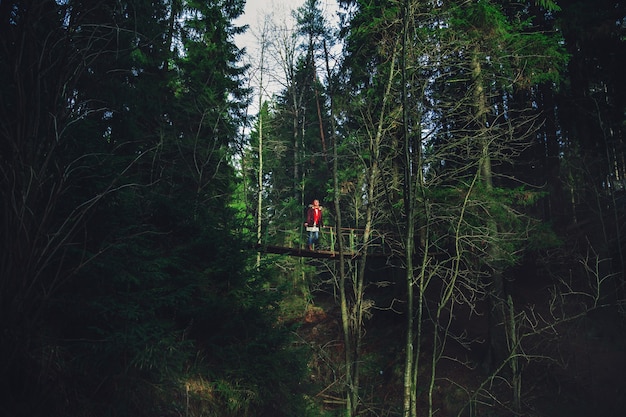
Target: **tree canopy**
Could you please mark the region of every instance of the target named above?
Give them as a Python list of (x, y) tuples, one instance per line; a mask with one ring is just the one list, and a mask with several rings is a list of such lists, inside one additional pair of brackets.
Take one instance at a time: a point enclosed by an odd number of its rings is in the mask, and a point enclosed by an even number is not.
[[(485, 413), (550, 415), (550, 408), (567, 406), (566, 394), (549, 397), (536, 392), (588, 387), (569, 373), (579, 370), (567, 338), (582, 337), (578, 329), (608, 315), (616, 330), (624, 325), (626, 190), (624, 72), (626, 11), (623, 4), (604, 0), (337, 1), (337, 16), (328, 16), (319, 0), (306, 0), (292, 12), (293, 26), (267, 18), (259, 42), (258, 66), (234, 43), (246, 29), (235, 24), (245, 9), (245, 0), (40, 0), (0, 1), (0, 281), (0, 411), (11, 416), (279, 416), (480, 415)], [(322, 202), (326, 222), (319, 248), (330, 260), (262, 254), (268, 245), (306, 256), (305, 209), (314, 198)], [(569, 415), (610, 415), (623, 408), (624, 387), (610, 401), (597, 389)], [(269, 80), (280, 87), (271, 95), (264, 93)]]

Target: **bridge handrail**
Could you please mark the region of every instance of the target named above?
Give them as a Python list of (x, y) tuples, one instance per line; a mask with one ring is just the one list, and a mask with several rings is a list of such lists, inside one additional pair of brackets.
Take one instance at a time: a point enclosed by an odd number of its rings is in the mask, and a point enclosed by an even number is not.
[[(307, 237), (307, 232), (301, 227), (294, 228), (267, 228), (264, 234), (265, 238), (263, 243), (267, 245), (269, 236), (282, 236), (282, 242), (278, 244), (285, 247), (293, 248), (296, 243), (301, 250), (303, 248)], [(345, 244), (344, 251), (348, 253), (358, 253), (366, 246), (363, 237), (366, 229), (347, 227), (341, 227), (339, 231), (339, 235), (343, 240)], [(367, 243), (368, 253), (386, 253), (391, 252), (394, 245), (394, 239), (390, 232), (372, 229)], [(335, 226), (325, 226), (319, 229), (323, 248), (334, 252), (338, 252), (337, 237), (338, 235)]]

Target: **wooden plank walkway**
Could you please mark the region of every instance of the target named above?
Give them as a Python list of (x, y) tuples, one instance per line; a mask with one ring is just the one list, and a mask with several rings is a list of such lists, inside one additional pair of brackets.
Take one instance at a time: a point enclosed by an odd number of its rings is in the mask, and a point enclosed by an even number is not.
[[(267, 253), (284, 255), (296, 257), (323, 259), (339, 260), (339, 252), (326, 250), (310, 250), (302, 248), (294, 248), (271, 245), (257, 245), (256, 249), (263, 253)], [(368, 253), (367, 258), (393, 258), (398, 257), (398, 254), (393, 255), (388, 253)], [(344, 252), (345, 259), (360, 259), (363, 255), (358, 252)]]
[[(339, 253), (337, 252), (325, 250), (311, 250), (300, 248), (293, 248), (271, 245), (257, 245), (257, 250), (264, 253), (279, 254), (297, 257), (339, 260)], [(361, 255), (357, 253), (344, 253), (345, 258), (355, 259), (360, 258)]]
[[(345, 259), (358, 259), (363, 256), (362, 243), (364, 229), (341, 228), (338, 235), (333, 227), (325, 227), (320, 229), (320, 236), (322, 243), (319, 250), (309, 250), (302, 247), (292, 247), (297, 245), (304, 246), (303, 242), (298, 243), (298, 236), (302, 236), (302, 240), (307, 241), (302, 229), (283, 230), (275, 229), (270, 234), (273, 240), (272, 244), (266, 241), (257, 245), (255, 249), (262, 253), (278, 254), (297, 257), (339, 260), (339, 254), (337, 250), (337, 240), (342, 239)], [(382, 233), (373, 229), (367, 246), (367, 257), (380, 258), (393, 258), (402, 257), (400, 249), (390, 233)], [(281, 241), (287, 243), (281, 245)]]

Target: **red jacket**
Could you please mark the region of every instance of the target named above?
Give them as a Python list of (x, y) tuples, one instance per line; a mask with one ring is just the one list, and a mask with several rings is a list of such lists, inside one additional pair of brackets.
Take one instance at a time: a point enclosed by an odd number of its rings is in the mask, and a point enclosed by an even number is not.
[(322, 207), (320, 206), (316, 209), (311, 205), (310, 205), (307, 211), (307, 218), (306, 222), (308, 226), (317, 226), (322, 227), (323, 225), (322, 212)]

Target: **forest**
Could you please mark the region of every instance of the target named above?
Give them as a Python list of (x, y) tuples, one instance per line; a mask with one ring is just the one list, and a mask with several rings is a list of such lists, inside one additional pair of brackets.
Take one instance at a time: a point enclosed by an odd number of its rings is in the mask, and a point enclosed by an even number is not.
[[(626, 81), (626, 3), (615, 0), (336, 0), (336, 14), (328, 15), (321, 0), (306, 0), (284, 20), (267, 15), (255, 30), (256, 46), (240, 48), (234, 38), (252, 29), (235, 23), (244, 12), (245, 0), (0, 0), (0, 416), (15, 417), (395, 417), (618, 417), (626, 410)], [(323, 223), (313, 247), (308, 248), (307, 208), (314, 199), (321, 202)]]

